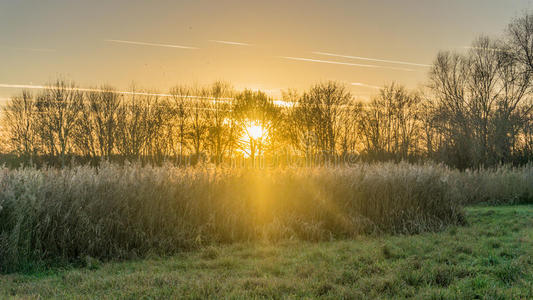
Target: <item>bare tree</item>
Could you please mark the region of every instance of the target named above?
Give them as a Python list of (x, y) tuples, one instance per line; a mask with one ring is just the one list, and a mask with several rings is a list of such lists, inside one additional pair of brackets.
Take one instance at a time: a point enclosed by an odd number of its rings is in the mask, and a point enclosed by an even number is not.
[(341, 116), (342, 112), (350, 102), (352, 98), (351, 94), (346, 90), (345, 86), (333, 81), (330, 81), (314, 85), (308, 92), (304, 93), (296, 108), (296, 114), (301, 120), (302, 124), (301, 128), (308, 131), (306, 134), (312, 133), (311, 139), (315, 141), (317, 150), (330, 157), (336, 154), (338, 145), (339, 131), (342, 123)]
[(276, 128), (280, 120), (280, 113), (279, 109), (267, 95), (259, 91), (255, 92), (250, 90), (245, 90), (236, 96), (233, 107), (233, 117), (242, 132), (239, 142), (240, 149), (244, 152), (255, 162), (255, 158), (264, 154), (265, 150), (270, 146), (274, 137), (274, 128)]
[(342, 121), (340, 124), (339, 133), (338, 131), (339, 138), (339, 142), (342, 155), (353, 154), (358, 152), (358, 147), (360, 143), (360, 128), (357, 126), (361, 119), (363, 111), (363, 104), (360, 102), (351, 102), (346, 105), (346, 108), (341, 111), (341, 115), (340, 117)]
[[(190, 88), (185, 86), (177, 86), (170, 90), (171, 98), (171, 103), (172, 107), (171, 111), (172, 115), (171, 126), (172, 128), (170, 132), (173, 133), (169, 138), (169, 143), (176, 144), (177, 148), (175, 152), (181, 160), (185, 153), (188, 147), (187, 137), (190, 129), (190, 103), (192, 92)], [(177, 138), (173, 138), (175, 134)]]
[(236, 142), (236, 125), (231, 116), (231, 99), (235, 94), (229, 84), (220, 81), (214, 83), (209, 89), (209, 99), (206, 113), (208, 125), (208, 130), (207, 141), (210, 154), (212, 155), (215, 163), (219, 164), (223, 161), (224, 153), (228, 152), (229, 153)]
[(118, 127), (119, 120), (118, 119), (118, 114), (122, 101), (122, 96), (116, 93), (112, 87), (108, 86), (102, 87), (100, 92), (94, 93), (90, 93), (88, 96), (88, 100), (90, 111), (94, 117), (94, 128), (98, 142), (99, 152), (104, 158), (109, 158), (113, 152), (115, 145), (116, 131)]
[(511, 156), (522, 121), (532, 107), (526, 108), (525, 98), (527, 94), (530, 81), (530, 72), (525, 71), (517, 57), (510, 48), (505, 47), (501, 42), (482, 37), (475, 41), (470, 51), (465, 55), (440, 53), (435, 63), (430, 76), (438, 105), (438, 124), (440, 131), (445, 135), (446, 145), (446, 151), (451, 151), (450, 156), (455, 160), (454, 164), (460, 167), (487, 165), (503, 162)]
[(374, 97), (365, 109), (359, 123), (359, 127), (363, 135), (366, 146), (366, 151), (372, 158), (382, 159), (393, 158), (398, 160), (407, 159), (418, 150), (420, 129), (420, 96), (415, 93), (409, 93), (404, 87), (393, 84), (386, 86), (381, 90), (378, 96)]
[(153, 94), (147, 93), (143, 94), (137, 92), (133, 89), (131, 96), (125, 99), (119, 107), (117, 111), (118, 122), (117, 123), (117, 132), (116, 144), (118, 152), (126, 158), (140, 159), (142, 155), (150, 156), (157, 155), (158, 148), (154, 142), (162, 127), (165, 121), (163, 118), (163, 108), (160, 104), (160, 98)]
[(75, 83), (58, 80), (42, 93), (37, 99), (37, 107), (39, 114), (38, 122), (40, 138), (45, 146), (47, 154), (53, 157), (57, 154), (59, 157), (62, 165), (64, 165), (66, 156), (72, 151), (75, 131), (83, 104), (84, 94), (76, 88)]
[(31, 160), (38, 150), (38, 137), (36, 133), (37, 129), (36, 118), (37, 113), (36, 103), (30, 92), (26, 91), (22, 91), (21, 95), (13, 97), (10, 99), (4, 108), (3, 123), (7, 132), (8, 140), (12, 149), (13, 149), (23, 156), (28, 156)]
[[(77, 153), (75, 154), (81, 155), (87, 158), (103, 157), (103, 154), (98, 151), (98, 144), (96, 136), (95, 117), (93, 113), (89, 104), (85, 101), (84, 102), (80, 110), (80, 118), (79, 118), (75, 128), (75, 133), (73, 136), (75, 146)], [(87, 95), (85, 100), (90, 99), (91, 97), (95, 96), (96, 93), (91, 92), (89, 95)]]
[(207, 147), (207, 138), (209, 127), (209, 125), (207, 121), (209, 108), (209, 100), (207, 99), (209, 96), (209, 91), (205, 88), (197, 88), (193, 90), (197, 98), (190, 102), (190, 128), (189, 135), (193, 152), (193, 159), (195, 163), (202, 159), (202, 155)]
[(508, 46), (505, 50), (514, 55), (516, 60), (521, 64), (527, 67), (527, 72), (533, 72), (533, 14), (526, 12), (522, 16), (515, 19), (510, 23), (507, 29), (506, 40)]

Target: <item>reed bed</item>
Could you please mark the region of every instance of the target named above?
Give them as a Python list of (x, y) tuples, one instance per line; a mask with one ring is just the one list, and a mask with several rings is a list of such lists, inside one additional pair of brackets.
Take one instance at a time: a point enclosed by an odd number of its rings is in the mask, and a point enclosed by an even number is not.
[(314, 241), (349, 238), (362, 234), (408, 234), (440, 230), (449, 225), (456, 225), (465, 223), (462, 207), (465, 203), (494, 202), (529, 202), (532, 194), (533, 169), (529, 167), (517, 169), (505, 168), (483, 171), (459, 172), (440, 165), (420, 165), (382, 163), (378, 164), (359, 164), (351, 167), (335, 168), (258, 170), (254, 169), (227, 170), (219, 169), (186, 169), (170, 166), (156, 167), (133, 164), (123, 165), (103, 164), (98, 168), (83, 166), (60, 169), (0, 169), (0, 272), (8, 272), (58, 262), (78, 262), (88, 258), (103, 260), (120, 259), (143, 256), (149, 253), (164, 254), (220, 243), (260, 241), (275, 242), (280, 240), (293, 239)]

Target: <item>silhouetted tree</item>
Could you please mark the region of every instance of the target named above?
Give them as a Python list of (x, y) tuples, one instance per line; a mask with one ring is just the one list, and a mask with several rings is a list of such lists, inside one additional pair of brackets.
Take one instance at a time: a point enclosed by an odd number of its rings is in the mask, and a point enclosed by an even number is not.
[[(272, 143), (271, 139), (275, 138), (274, 129), (279, 122), (280, 114), (279, 108), (275, 106), (272, 100), (264, 93), (259, 91), (255, 92), (250, 90), (246, 90), (236, 95), (233, 107), (233, 116), (241, 132), (241, 138), (238, 142), (239, 148), (245, 153), (254, 161), (257, 156), (262, 156), (266, 148)], [(255, 129), (255, 132), (251, 131)]]
[(4, 107), (3, 112), (3, 124), (7, 133), (7, 140), (9, 143), (11, 148), (21, 155), (31, 158), (39, 151), (38, 145), (37, 126), (36, 122), (38, 113), (35, 100), (30, 92), (26, 91), (22, 91), (22, 93), (18, 96), (13, 97)]
[(352, 100), (351, 94), (347, 91), (345, 86), (333, 81), (330, 81), (314, 85), (310, 90), (303, 94), (295, 109), (295, 116), (300, 124), (299, 128), (303, 130), (300, 135), (306, 137), (308, 143), (306, 152), (313, 152), (313, 148), (327, 157), (331, 157), (336, 154), (338, 143), (340, 127), (343, 121), (341, 118), (342, 112)]
[(223, 160), (225, 153), (231, 153), (231, 148), (235, 146), (236, 140), (236, 125), (231, 115), (231, 98), (233, 97), (234, 93), (230, 85), (223, 82), (215, 82), (208, 90), (209, 100), (207, 104), (206, 117), (208, 125), (207, 144), (209, 151), (212, 156), (215, 163), (220, 164)]
[(40, 137), (45, 153), (52, 157), (58, 155), (62, 165), (64, 165), (66, 156), (72, 151), (76, 126), (80, 118), (83, 105), (84, 94), (76, 88), (75, 83), (58, 80), (42, 93), (37, 99), (36, 105), (38, 112), (37, 131)]

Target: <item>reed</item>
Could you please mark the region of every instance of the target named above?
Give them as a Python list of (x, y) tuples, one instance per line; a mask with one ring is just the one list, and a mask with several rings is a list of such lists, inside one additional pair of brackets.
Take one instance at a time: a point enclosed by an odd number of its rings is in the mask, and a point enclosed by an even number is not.
[[(183, 169), (171, 166), (156, 167), (131, 164), (123, 165), (103, 164), (98, 169), (86, 166), (58, 169), (0, 169), (0, 272), (9, 272), (60, 261), (70, 263), (90, 257), (105, 260), (143, 256), (148, 253), (167, 254), (210, 244), (246, 241), (275, 241), (284, 239), (319, 240), (350, 238), (360, 234), (397, 233), (414, 233), (439, 230), (450, 224), (461, 224), (465, 221), (458, 195), (463, 192), (456, 187), (457, 178), (473, 179), (475, 173), (464, 175), (442, 166), (382, 163), (338, 168), (256, 170), (252, 169), (230, 170)], [(499, 173), (491, 173), (489, 181)], [(480, 190), (470, 189), (469, 194)]]

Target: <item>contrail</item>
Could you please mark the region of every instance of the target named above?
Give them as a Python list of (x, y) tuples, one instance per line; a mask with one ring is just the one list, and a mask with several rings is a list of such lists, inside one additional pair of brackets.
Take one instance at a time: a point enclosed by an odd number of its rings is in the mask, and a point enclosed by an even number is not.
[[(129, 91), (117, 91), (111, 90), (109, 91), (117, 94), (134, 95), (155, 96), (164, 97), (179, 97), (197, 99), (205, 99), (228, 100), (232, 100), (235, 98), (223, 97), (218, 98), (212, 97), (199, 96), (191, 95), (176, 95), (160, 93), (135, 92)], [(0, 88), (8, 88), (31, 89), (52, 89), (57, 88), (53, 86), (37, 85), (15, 84), (8, 84), (0, 83)], [(108, 90), (97, 89), (85, 88), (79, 88), (65, 87), (66, 90), (76, 91), (91, 92), (108, 92)]]
[(39, 48), (33, 48), (15, 47), (0, 47), (0, 48), (16, 50), (34, 51), (37, 52), (53, 52), (57, 51), (55, 49)]
[(104, 40), (108, 42), (120, 43), (138, 45), (148, 46), (165, 47), (171, 48), (188, 49), (198, 49), (197, 47), (193, 47), (187, 46), (168, 44), (154, 43), (143, 42), (131, 41), (121, 40), (109, 39)]
[(350, 84), (353, 86), (365, 87), (369, 88), (376, 89), (381, 89), (382, 87), (371, 85), (366, 84), (357, 82), (354, 82)]
[(250, 46), (252, 45), (248, 43), (238, 42), (229, 41), (217, 40), (210, 40), (210, 42), (220, 43), (222, 44), (235, 45), (246, 46)]
[(312, 62), (322, 63), (333, 64), (351, 66), (359, 67), (374, 68), (378, 68), (395, 70), (408, 71), (415, 71), (412, 69), (400, 68), (390, 67), (375, 65), (359, 64), (343, 62), (331, 61), (312, 59), (307, 58), (291, 57), (281, 56), (281, 58), (283, 58), (293, 60)]
[[(236, 98), (230, 97), (211, 97), (191, 95), (176, 95), (160, 93), (154, 93), (140, 92), (107, 90), (86, 88), (79, 88), (65, 87), (66, 90), (76, 91), (91, 92), (110, 92), (118, 94), (129, 95), (143, 95), (148, 96), (171, 97), (179, 97), (193, 99), (203, 99), (212, 100), (213, 103), (219, 102), (224, 103), (228, 103)], [(30, 89), (54, 89), (54, 86), (37, 85), (17, 84), (10, 84), (0, 83), (0, 88), (7, 88)], [(283, 101), (284, 100), (273, 100), (274, 104), (281, 107), (291, 107), (295, 105), (295, 103)], [(9, 98), (0, 98), (0, 102), (5, 102), (9, 100)], [(200, 108), (207, 110), (216, 110), (211, 108)]]
[(390, 60), (371, 58), (355, 56), (344, 55), (325, 52), (311, 52), (314, 54), (329, 56), (340, 57), (345, 58), (362, 60), (369, 61), (380, 62), (398, 64), (408, 65), (422, 67), (431, 67), (431, 65), (427, 64), (416, 63), (410, 62), (400, 61)]

